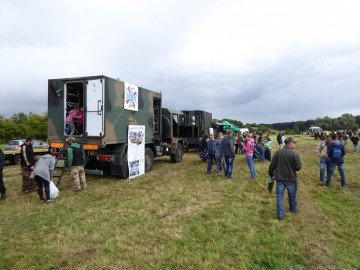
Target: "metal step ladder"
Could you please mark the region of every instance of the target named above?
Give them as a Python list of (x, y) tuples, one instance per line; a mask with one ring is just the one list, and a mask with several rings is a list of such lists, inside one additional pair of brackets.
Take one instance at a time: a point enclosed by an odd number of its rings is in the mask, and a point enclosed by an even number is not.
[(68, 162), (66, 154), (64, 150), (61, 150), (56, 160), (54, 169), (53, 174), (53, 181), (57, 187), (58, 186), (59, 186), (63, 175), (67, 168), (67, 164)]

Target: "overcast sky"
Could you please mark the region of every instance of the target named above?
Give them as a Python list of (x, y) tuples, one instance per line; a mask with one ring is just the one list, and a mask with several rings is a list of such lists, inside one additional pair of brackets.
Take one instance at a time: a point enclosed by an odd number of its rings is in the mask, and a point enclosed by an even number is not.
[(0, 0), (0, 63), (1, 85), (0, 114), (7, 117), (20, 112), (32, 112), (40, 114), (47, 110), (47, 79), (97, 75), (105, 75), (163, 93), (163, 106), (184, 110), (204, 110), (213, 113), (213, 118), (220, 119), (227, 118), (239, 120), (245, 123), (271, 123), (313, 119), (326, 116), (337, 117), (345, 113), (360, 115), (360, 28), (360, 1), (316, 0), (173, 0), (30, 0)]

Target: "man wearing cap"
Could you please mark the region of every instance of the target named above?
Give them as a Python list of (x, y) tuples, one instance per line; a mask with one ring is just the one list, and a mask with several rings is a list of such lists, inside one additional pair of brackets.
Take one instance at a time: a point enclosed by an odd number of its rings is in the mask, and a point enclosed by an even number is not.
[(70, 137), (66, 139), (66, 141), (69, 145), (68, 150), (68, 165), (71, 169), (71, 174), (73, 179), (74, 185), (74, 191), (76, 192), (84, 190), (87, 188), (85, 174), (84, 168), (85, 160), (85, 154), (82, 146), (75, 141), (77, 140), (73, 137)]
[(284, 201), (284, 194), (286, 188), (288, 190), (289, 204), (289, 209), (291, 213), (298, 213), (297, 202), (297, 180), (296, 171), (299, 171), (301, 169), (302, 165), (299, 155), (295, 151), (295, 142), (292, 137), (288, 137), (290, 138), (285, 139), (285, 146), (281, 149), (276, 152), (269, 166), (268, 175), (276, 180), (276, 196), (277, 194), (276, 202), (278, 219), (283, 220), (285, 216)]

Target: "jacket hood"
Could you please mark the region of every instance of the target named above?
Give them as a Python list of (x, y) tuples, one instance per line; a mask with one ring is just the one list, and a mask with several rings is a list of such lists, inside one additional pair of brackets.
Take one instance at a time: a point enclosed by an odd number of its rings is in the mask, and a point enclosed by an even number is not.
[(39, 158), (44, 159), (50, 159), (54, 157), (50, 154), (46, 154), (44, 155), (43, 155)]

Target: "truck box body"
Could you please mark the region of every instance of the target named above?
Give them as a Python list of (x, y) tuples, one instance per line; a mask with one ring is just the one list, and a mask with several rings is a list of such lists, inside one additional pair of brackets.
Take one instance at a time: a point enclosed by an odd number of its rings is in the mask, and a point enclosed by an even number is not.
[[(162, 104), (162, 94), (140, 87), (134, 86), (122, 81), (101, 75), (85, 77), (56, 79), (48, 80), (48, 138), (52, 147), (62, 148), (70, 132), (75, 132), (72, 136), (76, 138), (86, 151), (89, 159), (87, 168), (98, 170), (107, 167), (111, 168), (111, 174), (123, 176), (125, 167), (129, 125), (138, 125), (145, 126), (145, 144), (149, 155), (157, 156), (174, 153), (170, 146), (174, 138), (170, 138), (166, 141), (162, 136), (163, 111)], [(75, 131), (66, 122), (66, 118), (73, 108), (83, 108), (84, 120), (82, 125), (75, 120)]]
[(200, 141), (201, 137), (205, 134), (210, 134), (210, 129), (212, 126), (212, 113), (204, 111), (198, 110), (183, 110), (183, 115), (180, 124), (180, 137), (184, 138), (184, 143), (186, 146), (186, 150), (193, 148), (198, 148)]

